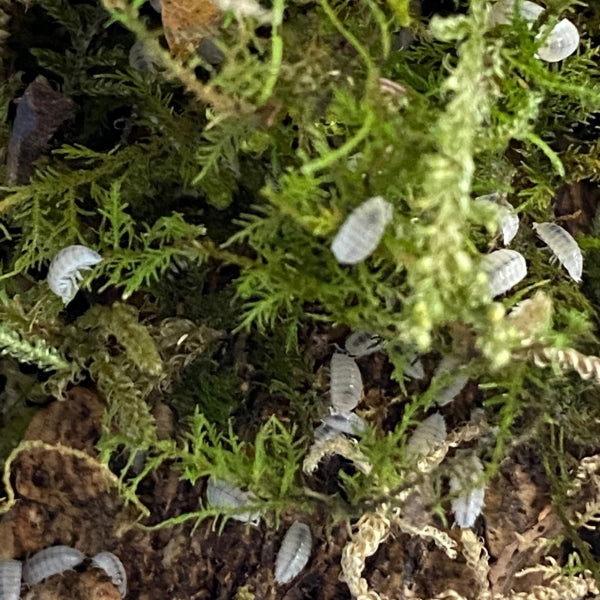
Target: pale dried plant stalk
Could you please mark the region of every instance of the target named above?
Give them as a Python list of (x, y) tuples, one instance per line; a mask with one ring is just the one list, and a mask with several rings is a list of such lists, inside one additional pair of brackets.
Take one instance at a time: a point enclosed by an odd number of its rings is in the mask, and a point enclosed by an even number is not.
[(589, 481), (595, 484), (598, 489), (600, 481), (600, 454), (595, 455), (583, 458), (580, 462), (577, 471), (573, 480), (572, 479), (573, 486), (567, 493), (568, 496), (574, 496), (580, 491), (583, 484)]
[(370, 590), (367, 581), (362, 577), (362, 573), (365, 568), (366, 559), (375, 553), (381, 543), (385, 540), (389, 533), (391, 524), (389, 519), (383, 514), (386, 506), (382, 506), (380, 511), (364, 514), (357, 523), (356, 530), (351, 540), (343, 549), (341, 562), (342, 572), (339, 579), (346, 583), (353, 597), (357, 600), (385, 600), (386, 596), (380, 596), (375, 590)]
[(490, 569), (489, 564), (489, 555), (482, 539), (476, 536), (472, 529), (461, 529), (462, 554), (466, 561), (467, 565), (473, 572), (477, 586), (477, 598), (489, 597), (490, 587), (490, 583), (488, 578)]
[(419, 473), (424, 474), (432, 472), (444, 459), (450, 449), (456, 447), (461, 444), (478, 438), (488, 433), (490, 428), (486, 421), (482, 419), (469, 423), (457, 430), (450, 433), (447, 439), (434, 447), (428, 455), (417, 461), (416, 465)]
[(546, 367), (555, 364), (563, 370), (575, 370), (580, 376), (584, 380), (594, 379), (596, 383), (600, 383), (600, 357), (589, 355), (585, 355), (572, 348), (567, 348), (559, 349), (551, 347), (543, 347), (533, 347), (528, 350), (528, 357), (533, 360), (534, 364), (539, 367)]
[(418, 526), (412, 524), (405, 519), (400, 518), (400, 509), (394, 509), (394, 523), (398, 525), (400, 531), (409, 535), (423, 538), (434, 542), (436, 546), (440, 549), (451, 559), (456, 559), (457, 555), (456, 547), (457, 543), (446, 533), (430, 525)]
[(367, 475), (371, 472), (372, 466), (368, 459), (360, 449), (357, 442), (346, 437), (341, 434), (317, 444), (313, 444), (310, 449), (303, 462), (303, 471), (307, 474), (311, 474), (317, 469), (318, 465), (323, 458), (337, 454), (349, 460), (355, 465), (358, 470)]

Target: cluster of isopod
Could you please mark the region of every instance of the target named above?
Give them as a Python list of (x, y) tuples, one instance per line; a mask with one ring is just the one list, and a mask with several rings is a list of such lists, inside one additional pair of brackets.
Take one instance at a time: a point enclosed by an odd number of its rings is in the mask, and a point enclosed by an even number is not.
[[(275, 579), (277, 583), (282, 584), (288, 583), (300, 573), (308, 561), (312, 545), (312, 536), (308, 526), (299, 522), (294, 522), (283, 538), (280, 549), (277, 555), (275, 565)], [(206, 493), (208, 504), (215, 507), (227, 509), (240, 509), (256, 503), (257, 499), (253, 493), (244, 491), (227, 481), (211, 477), (208, 481)], [(234, 519), (257, 526), (260, 522), (260, 512), (243, 511), (232, 515)]]
[[(0, 561), (0, 600), (18, 600), (22, 582), (29, 586), (35, 585), (50, 577), (72, 569), (83, 562), (86, 558), (85, 554), (74, 548), (68, 546), (60, 545), (42, 550), (23, 562), (18, 560), (11, 559)], [(127, 576), (123, 564), (117, 556), (110, 552), (103, 551), (95, 555), (91, 560), (92, 566), (103, 570), (110, 578), (123, 597), (127, 594)]]
[[(490, 292), (493, 298), (505, 293), (526, 277), (527, 273), (527, 267), (525, 259), (519, 252), (505, 248), (502, 248), (484, 256), (482, 260), (483, 269), (488, 276)], [(582, 277), (583, 261), (582, 252), (574, 238), (563, 228), (555, 223), (546, 222), (544, 223), (534, 223), (533, 228), (537, 234), (551, 250), (556, 258), (564, 267), (573, 280), (579, 283)], [(506, 215), (502, 217), (501, 226), (505, 244), (510, 242), (516, 234), (519, 225), (518, 218), (512, 216), (510, 222), (505, 220)], [(487, 196), (476, 198), (476, 201), (490, 198)]]
[[(548, 33), (546, 27), (541, 27), (537, 37), (544, 40), (537, 52), (536, 57), (547, 62), (557, 62), (563, 60), (575, 52), (579, 45), (579, 33), (575, 25), (567, 19), (561, 19)], [(490, 22), (491, 26), (511, 24), (516, 16), (524, 20), (530, 28), (542, 15), (544, 8), (535, 3), (528, 0), (521, 2), (514, 0), (501, 0), (493, 6), (490, 15)]]
[[(457, 450), (456, 454), (451, 466), (449, 480), (449, 485), (451, 496), (451, 509), (454, 515), (456, 525), (462, 528), (468, 528), (473, 526), (483, 507), (485, 494), (484, 473), (483, 464), (474, 450)], [(447, 439), (447, 431), (445, 421), (442, 415), (436, 412), (419, 423), (408, 440), (406, 447), (406, 455), (408, 459), (415, 462), (428, 454), (438, 445)]]
[(79, 288), (79, 285), (83, 278), (81, 271), (90, 269), (102, 260), (101, 256), (95, 251), (83, 245), (72, 245), (66, 247), (59, 251), (50, 264), (47, 277), (47, 281), (51, 291), (60, 296), (66, 306), (75, 296)]

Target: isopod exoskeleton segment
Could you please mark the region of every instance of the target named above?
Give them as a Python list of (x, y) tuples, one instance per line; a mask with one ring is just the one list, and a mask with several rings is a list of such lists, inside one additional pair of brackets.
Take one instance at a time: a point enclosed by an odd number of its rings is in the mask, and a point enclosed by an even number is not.
[(501, 249), (484, 256), (482, 262), (484, 271), (487, 273), (489, 280), (489, 289), (493, 298), (504, 293), (509, 290), (527, 276), (527, 269), (525, 259), (521, 254), (513, 250), (505, 249)]
[(110, 552), (104, 551), (95, 555), (92, 559), (92, 565), (105, 571), (119, 591), (122, 597), (126, 596), (127, 588), (127, 575), (124, 567), (120, 559), (114, 554)]
[(296, 521), (292, 525), (285, 534), (276, 558), (275, 569), (275, 579), (278, 584), (284, 584), (289, 582), (300, 573), (307, 563), (310, 556), (312, 545), (312, 538), (310, 530), (306, 524)]
[[(553, 28), (543, 44), (537, 51), (535, 56), (547, 62), (557, 62), (563, 60), (575, 52), (578, 48), (580, 39), (578, 29), (572, 22), (567, 19), (561, 19)], [(542, 28), (539, 36), (544, 36), (544, 28)]]
[(480, 513), (484, 503), (485, 490), (484, 479), (484, 467), (479, 457), (470, 450), (457, 450), (452, 474), (449, 481), (450, 492), (452, 496), (451, 505), (456, 524), (460, 527), (472, 527)]
[[(211, 477), (208, 479), (206, 493), (208, 503), (212, 506), (218, 508), (241, 508), (257, 502), (256, 496), (250, 492), (246, 492), (229, 482), (221, 479), (216, 479)], [(243, 522), (251, 523), (253, 525), (258, 525), (260, 521), (260, 513), (248, 511), (231, 515), (231, 518)]]
[(7, 559), (0, 562), (0, 600), (18, 600), (20, 596), (22, 571), (23, 566), (21, 561), (12, 559)]
[(77, 292), (80, 283), (83, 278), (81, 271), (90, 269), (102, 260), (101, 256), (93, 250), (83, 245), (71, 245), (59, 251), (50, 264), (47, 279), (50, 289), (61, 298), (66, 305), (73, 299)]
[(418, 424), (408, 441), (406, 447), (406, 453), (408, 460), (415, 460), (426, 455), (438, 444), (446, 439), (447, 435), (446, 425), (444, 418), (441, 414), (436, 412)]
[(565, 268), (571, 277), (577, 282), (581, 281), (583, 262), (581, 250), (573, 237), (562, 227), (554, 223), (545, 222), (547, 223), (534, 223), (533, 227), (539, 237), (547, 244), (559, 261)]
[[(489, 21), (491, 26), (504, 25), (512, 23), (516, 14), (517, 0), (501, 0), (494, 4), (490, 12), (490, 17)], [(544, 12), (544, 8), (535, 3), (527, 0), (520, 3), (518, 16), (527, 22), (530, 27), (540, 16)]]
[(336, 235), (332, 243), (331, 250), (340, 264), (353, 265), (365, 260), (378, 246), (386, 226), (391, 220), (393, 211), (392, 205), (379, 196), (368, 199), (357, 207), (348, 217)]
[(62, 573), (73, 568), (85, 560), (85, 555), (77, 549), (64, 545), (60, 545), (44, 549), (37, 553), (25, 561), (22, 574), (24, 582), (28, 585), (34, 585), (53, 575)]
[(443, 358), (436, 370), (434, 375), (438, 377), (442, 376), (448, 373), (455, 372), (455, 377), (443, 388), (438, 392), (435, 398), (435, 402), (440, 406), (444, 406), (452, 401), (464, 388), (468, 382), (469, 377), (458, 370), (463, 366), (461, 362), (456, 356), (450, 355)]
[(349, 335), (345, 342), (345, 348), (349, 355), (356, 358), (369, 355), (378, 351), (384, 347), (384, 342), (381, 337), (372, 334), (366, 331), (358, 330)]
[(481, 196), (475, 199), (476, 202), (492, 202), (497, 205), (499, 224), (503, 239), (503, 243), (505, 246), (509, 245), (516, 235), (519, 228), (519, 218), (513, 208), (500, 193), (496, 192)]
[(344, 354), (338, 353), (334, 353), (331, 359), (331, 374), (330, 389), (331, 405), (334, 411), (340, 413), (347, 413), (351, 411), (358, 405), (361, 400), (362, 392), (362, 379), (360, 371), (354, 359)]
[(366, 423), (361, 417), (351, 412), (345, 412), (329, 415), (322, 420), (324, 424), (335, 431), (351, 435), (359, 436), (363, 434), (366, 428)]

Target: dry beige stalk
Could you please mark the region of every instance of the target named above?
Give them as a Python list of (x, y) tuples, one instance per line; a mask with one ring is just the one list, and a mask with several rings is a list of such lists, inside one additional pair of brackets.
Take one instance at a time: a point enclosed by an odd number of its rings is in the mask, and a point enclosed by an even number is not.
[(357, 600), (385, 600), (376, 592), (369, 589), (366, 579), (362, 578), (362, 573), (365, 567), (366, 559), (375, 553), (381, 543), (385, 540), (389, 533), (391, 524), (389, 519), (383, 515), (386, 506), (382, 504), (381, 511), (364, 514), (358, 522), (356, 531), (351, 540), (343, 549), (341, 562), (342, 572), (339, 579), (346, 583), (353, 597)]
[(489, 555), (482, 539), (477, 537), (471, 529), (461, 529), (461, 541), (463, 546), (462, 553), (467, 563), (467, 566), (473, 571), (477, 585), (477, 598), (489, 597), (490, 583), (488, 578), (490, 569), (489, 564)]
[[(534, 346), (527, 350), (526, 356), (532, 360), (536, 366), (545, 367), (553, 365), (557, 365), (562, 371), (575, 370), (583, 380), (594, 379), (596, 383), (600, 383), (600, 358), (592, 355), (585, 355), (572, 348), (557, 349), (552, 347)], [(519, 351), (516, 356), (523, 356)]]
[(368, 459), (360, 449), (357, 442), (348, 438), (341, 434), (317, 444), (313, 444), (310, 449), (303, 462), (303, 471), (307, 474), (311, 474), (317, 469), (318, 465), (323, 458), (337, 454), (353, 462), (357, 469), (367, 475), (371, 472), (372, 466)]

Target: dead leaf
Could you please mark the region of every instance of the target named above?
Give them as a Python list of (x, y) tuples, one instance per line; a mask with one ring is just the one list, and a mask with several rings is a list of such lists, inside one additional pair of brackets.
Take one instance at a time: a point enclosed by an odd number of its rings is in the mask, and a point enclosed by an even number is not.
[(170, 50), (174, 57), (182, 60), (188, 57), (200, 43), (204, 39), (216, 30), (221, 21), (222, 13), (210, 0), (162, 0), (162, 21), (166, 39)]

